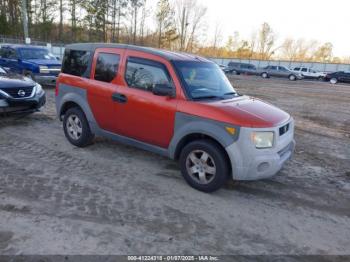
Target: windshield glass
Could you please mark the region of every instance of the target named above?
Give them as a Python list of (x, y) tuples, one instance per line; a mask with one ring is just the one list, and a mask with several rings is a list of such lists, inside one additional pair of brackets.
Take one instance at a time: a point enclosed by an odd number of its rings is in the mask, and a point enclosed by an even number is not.
[(192, 99), (228, 99), (234, 96), (238, 96), (236, 92), (229, 81), (226, 76), (222, 71), (216, 64), (212, 63), (204, 62), (182, 61), (175, 61), (174, 64), (179, 74), (182, 81), (185, 85), (187, 92)]
[(6, 74), (6, 72), (1, 66), (0, 69), (0, 74)]
[(26, 60), (29, 59), (38, 59), (51, 60), (55, 59), (55, 57), (49, 53), (47, 49), (20, 49), (21, 57)]

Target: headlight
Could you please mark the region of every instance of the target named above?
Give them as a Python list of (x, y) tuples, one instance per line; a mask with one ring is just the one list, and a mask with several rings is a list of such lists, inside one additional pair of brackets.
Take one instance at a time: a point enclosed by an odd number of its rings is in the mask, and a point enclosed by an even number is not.
[(260, 149), (265, 148), (270, 148), (273, 146), (274, 134), (273, 132), (253, 132), (252, 135), (252, 142), (254, 143), (255, 147)]
[(39, 72), (42, 73), (49, 73), (49, 68), (46, 66), (39, 66)]
[(44, 92), (41, 85), (37, 83), (35, 86), (36, 90), (36, 94), (42, 94), (40, 93)]

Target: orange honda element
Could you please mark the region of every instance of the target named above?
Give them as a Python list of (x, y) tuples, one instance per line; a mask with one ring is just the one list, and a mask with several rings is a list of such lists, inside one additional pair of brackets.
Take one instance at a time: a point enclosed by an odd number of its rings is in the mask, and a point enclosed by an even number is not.
[(220, 68), (214, 63), (204, 58), (193, 55), (128, 45), (88, 43), (68, 45), (65, 50), (61, 73), (57, 81), (56, 92), (56, 105), (58, 114), (63, 123), (64, 133), (69, 142), (76, 146), (81, 147), (89, 145), (95, 136), (102, 136), (163, 155), (179, 161), (182, 174), (189, 185), (196, 189), (206, 192), (211, 192), (220, 188), (230, 176), (233, 180), (254, 180), (271, 177), (277, 173), (292, 155), (295, 145), (294, 138), (294, 121), (288, 113), (258, 99), (239, 94), (234, 89)]

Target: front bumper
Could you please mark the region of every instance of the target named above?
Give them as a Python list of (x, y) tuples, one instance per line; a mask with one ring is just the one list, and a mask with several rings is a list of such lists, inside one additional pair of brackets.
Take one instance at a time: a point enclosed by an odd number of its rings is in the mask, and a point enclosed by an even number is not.
[(54, 86), (56, 85), (56, 81), (57, 77), (56, 75), (49, 75), (37, 74), (35, 75), (34, 76), (34, 80), (40, 84), (44, 86)]
[[(294, 133), (294, 120), (290, 119), (289, 121), (277, 127), (269, 128), (261, 128), (257, 129), (251, 128), (241, 128), (240, 130), (239, 139), (234, 143), (225, 148), (230, 158), (232, 169), (232, 176), (234, 180), (256, 180), (274, 176), (282, 167), (286, 161), (292, 157), (295, 148)], [(264, 149), (256, 149), (251, 140), (251, 133), (257, 131), (274, 131), (274, 145), (272, 148)], [(285, 125), (289, 123), (289, 131), (280, 136), (279, 129)]]
[(30, 112), (37, 111), (46, 104), (46, 97), (45, 92), (41, 92), (43, 93), (32, 96), (34, 97), (28, 98), (19, 99), (7, 98), (0, 98), (0, 113), (11, 113)]

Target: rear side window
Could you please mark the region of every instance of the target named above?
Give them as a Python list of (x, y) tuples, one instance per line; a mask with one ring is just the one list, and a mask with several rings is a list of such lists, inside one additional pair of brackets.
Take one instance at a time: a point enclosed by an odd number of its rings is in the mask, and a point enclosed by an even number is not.
[(16, 59), (18, 58), (15, 50), (11, 48), (2, 48), (1, 51), (1, 57), (3, 58), (12, 59)]
[(119, 67), (120, 55), (108, 53), (99, 53), (98, 56), (96, 63), (94, 79), (96, 80), (110, 83), (116, 77), (118, 68)]
[(86, 51), (76, 50), (65, 50), (65, 52), (62, 64), (62, 72), (68, 74), (76, 76), (83, 76), (88, 77), (89, 73), (88, 71), (90, 59), (90, 52)]
[(161, 63), (154, 61), (145, 59), (135, 58), (129, 58), (127, 63), (125, 79), (129, 87), (134, 88), (140, 89), (151, 92), (156, 84), (164, 84), (173, 85), (169, 74), (165, 66)]

